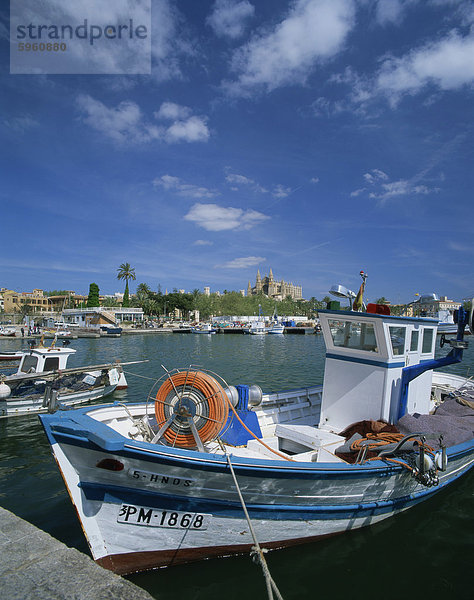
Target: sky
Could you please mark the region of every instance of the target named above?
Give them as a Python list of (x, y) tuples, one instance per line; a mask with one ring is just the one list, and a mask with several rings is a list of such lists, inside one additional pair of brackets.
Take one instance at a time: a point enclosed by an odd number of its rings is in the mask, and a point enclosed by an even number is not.
[[(137, 277), (130, 287), (146, 282), (153, 290), (242, 290), (272, 269), (275, 278), (303, 286), (303, 298), (323, 298), (334, 283), (358, 290), (361, 270), (367, 272), (366, 297), (370, 302), (382, 296), (394, 303), (413, 301), (416, 294), (436, 293), (457, 301), (474, 295), (473, 244), (474, 4), (460, 0), (151, 0), (148, 57), (141, 73), (120, 72), (124, 63), (105, 60), (98, 40), (84, 72), (20, 72), (11, 67), (10, 3), (3, 0), (0, 5), (0, 169), (1, 232), (0, 287), (21, 291), (67, 289), (86, 294), (93, 281), (104, 295), (124, 290), (117, 276), (119, 264), (129, 262)], [(102, 0), (102, 13), (114, 18), (113, 0)], [(74, 6), (86, 8), (93, 0), (75, 0)], [(59, 0), (49, 0), (52, 20)]]

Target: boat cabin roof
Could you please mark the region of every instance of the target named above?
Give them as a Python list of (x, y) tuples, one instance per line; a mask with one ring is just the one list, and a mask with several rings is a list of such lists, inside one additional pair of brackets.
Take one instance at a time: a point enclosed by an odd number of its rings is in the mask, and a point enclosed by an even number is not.
[(52, 346), (48, 347), (39, 346), (31, 349), (23, 353), (18, 369), (17, 374), (35, 372), (39, 373), (45, 371), (63, 369), (67, 368), (67, 362), (69, 357), (77, 351), (75, 349), (62, 347), (56, 347)]
[(351, 311), (331, 310), (320, 310), (320, 317), (327, 353), (371, 359), (375, 361), (382, 361), (387, 365), (399, 362), (409, 354), (424, 359), (433, 357), (436, 338), (437, 319), (423, 319), (411, 317), (404, 317)]

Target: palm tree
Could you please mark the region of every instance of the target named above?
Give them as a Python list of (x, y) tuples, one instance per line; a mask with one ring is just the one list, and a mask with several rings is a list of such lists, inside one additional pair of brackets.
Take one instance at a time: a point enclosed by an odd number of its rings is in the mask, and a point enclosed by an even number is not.
[(135, 280), (136, 278), (135, 273), (135, 269), (131, 267), (130, 263), (122, 263), (117, 270), (118, 271), (117, 278), (119, 280), (125, 280), (126, 282), (122, 306), (123, 304), (124, 308), (129, 306), (129, 293), (128, 284), (129, 280)]
[(137, 286), (136, 293), (137, 297), (141, 300), (146, 300), (149, 296), (151, 292), (151, 288), (145, 283), (141, 283)]

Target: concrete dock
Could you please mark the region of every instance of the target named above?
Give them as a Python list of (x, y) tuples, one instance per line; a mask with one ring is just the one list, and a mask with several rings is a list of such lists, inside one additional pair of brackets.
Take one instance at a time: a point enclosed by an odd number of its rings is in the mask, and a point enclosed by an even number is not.
[(154, 600), (146, 591), (119, 576), (97, 565), (92, 559), (75, 549), (71, 548), (8, 511), (0, 507), (0, 597), (10, 600), (26, 600), (36, 598), (47, 600)]

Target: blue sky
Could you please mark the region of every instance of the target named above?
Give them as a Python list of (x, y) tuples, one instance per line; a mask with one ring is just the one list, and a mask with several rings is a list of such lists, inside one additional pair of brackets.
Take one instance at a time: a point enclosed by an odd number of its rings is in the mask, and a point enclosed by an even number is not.
[(435, 292), (459, 300), (473, 294), (473, 158), (474, 8), (472, 2), (444, 0), (209, 0), (152, 0), (150, 75), (10, 75), (8, 3), (0, 9), (1, 86), (0, 101), (0, 187), (2, 232), (0, 286), (20, 291), (66, 289), (85, 294), (95, 281), (103, 294), (123, 290), (116, 278), (117, 266), (127, 261), (136, 269), (136, 282), (164, 289), (240, 290), (255, 282), (256, 269), (303, 286), (303, 296), (322, 298), (335, 282), (357, 290), (361, 268), (368, 273), (366, 295), (370, 301), (383, 295), (394, 303), (414, 300), (414, 294)]

